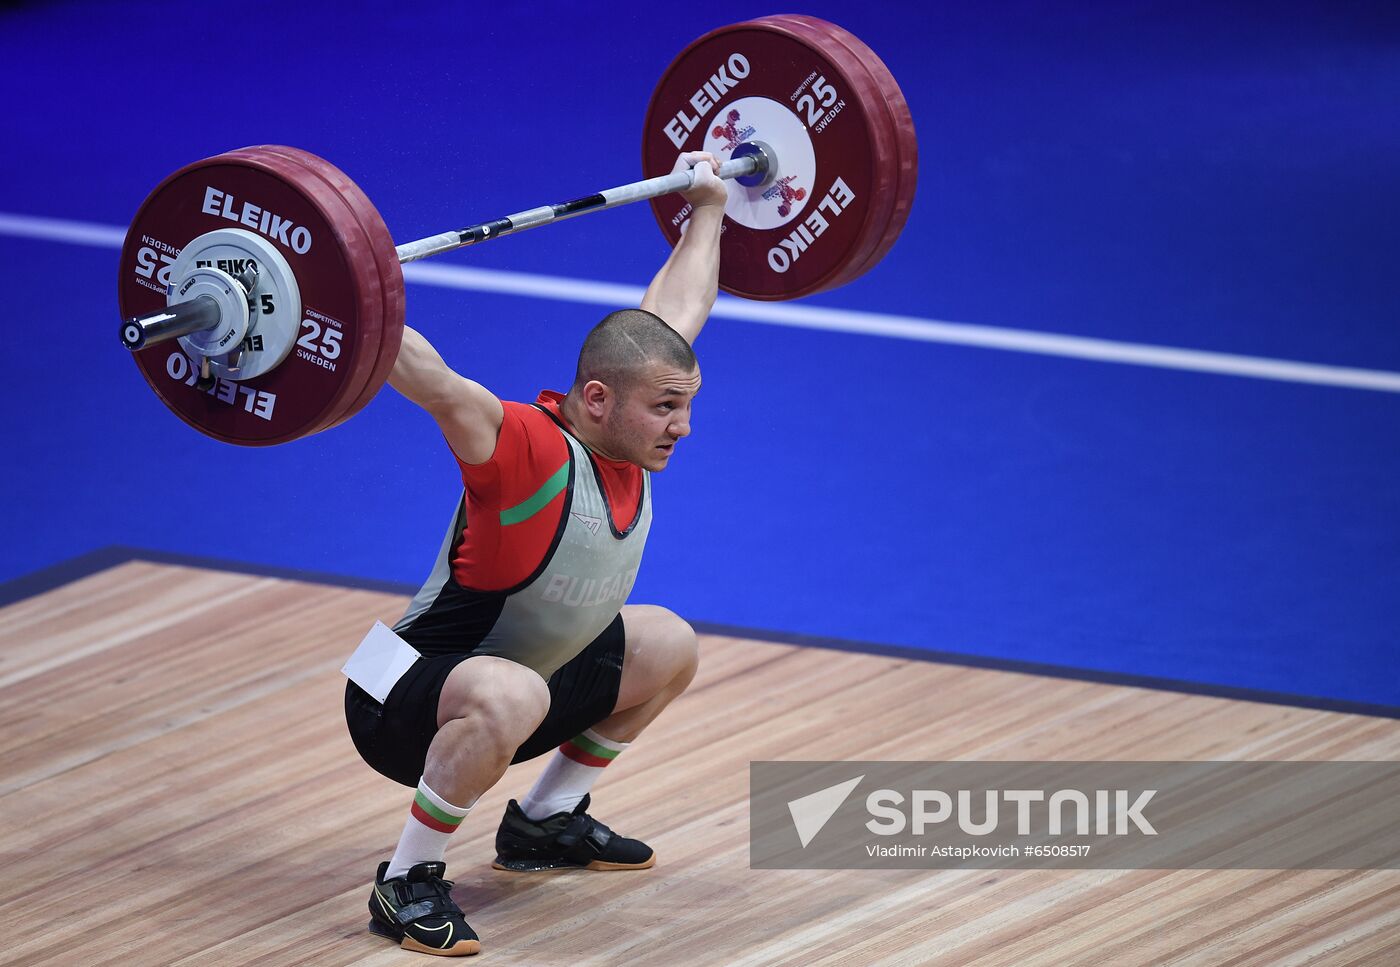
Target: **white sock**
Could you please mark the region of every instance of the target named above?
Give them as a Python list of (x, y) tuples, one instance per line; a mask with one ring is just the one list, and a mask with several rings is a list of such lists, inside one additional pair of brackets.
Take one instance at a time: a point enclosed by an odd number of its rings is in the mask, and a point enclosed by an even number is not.
[(561, 745), (531, 789), (518, 803), (527, 818), (541, 820), (560, 812), (571, 812), (589, 791), (608, 764), (630, 745), (605, 737), (590, 729)]
[(385, 875), (385, 880), (404, 875), (415, 865), (426, 862), (439, 862), (444, 859), (446, 846), (451, 835), (470, 811), (472, 803), (464, 807), (451, 804), (434, 792), (421, 778), (409, 816)]

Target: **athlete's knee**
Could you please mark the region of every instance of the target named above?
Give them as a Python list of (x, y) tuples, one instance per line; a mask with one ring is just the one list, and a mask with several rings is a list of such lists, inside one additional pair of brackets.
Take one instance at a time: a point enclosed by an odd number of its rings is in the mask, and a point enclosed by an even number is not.
[(687, 687), (697, 672), (699, 661), (698, 637), (692, 626), (683, 619), (672, 614), (674, 621), (671, 630), (674, 651), (676, 656), (677, 670), (675, 679), (681, 690)]
[(457, 666), (448, 677), (439, 700), (438, 718), (440, 726), (453, 719), (469, 721), (477, 729), (482, 740), (502, 751), (512, 752), (534, 732), (549, 711), (550, 695), (544, 679), (531, 669), (513, 662), (491, 656), (475, 656)]
[(667, 671), (668, 685), (674, 690), (683, 690), (695, 675), (699, 660), (698, 639), (692, 625), (668, 609), (655, 606), (639, 606), (639, 619), (643, 629), (638, 645), (649, 652)]

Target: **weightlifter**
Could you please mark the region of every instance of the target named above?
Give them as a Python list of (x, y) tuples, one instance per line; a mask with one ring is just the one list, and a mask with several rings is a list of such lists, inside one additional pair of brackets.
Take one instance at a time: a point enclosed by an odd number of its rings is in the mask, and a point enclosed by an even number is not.
[(697, 665), (696, 635), (684, 620), (662, 607), (627, 604), (651, 521), (650, 474), (666, 468), (678, 441), (690, 433), (691, 405), (702, 379), (692, 348), (717, 295), (720, 230), (728, 193), (712, 154), (688, 151), (676, 161), (676, 171), (696, 166), (688, 228), (646, 291), (640, 308), (609, 313), (584, 339), (573, 384), (565, 395), (545, 390), (532, 405), (501, 401), (482, 385), (456, 374), (421, 335), (408, 328), (389, 380), (395, 389), (432, 415), (456, 458), (465, 488), (433, 571), (394, 630), (421, 654), (379, 703), (352, 681), (346, 691), (346, 717), (354, 743), (365, 761), (386, 777), (416, 789), (396, 852), (378, 868), (369, 902), (372, 931), (415, 951), (450, 956), (478, 953), (479, 939), (450, 895), (444, 860), (447, 843), (480, 796), (500, 779), (508, 765), (553, 752), (534, 787), (508, 806), (497, 833), (495, 869), (521, 872), (562, 869), (635, 870), (653, 866), (654, 851), (640, 840), (622, 837), (589, 815), (590, 790), (601, 774), (691, 681)]

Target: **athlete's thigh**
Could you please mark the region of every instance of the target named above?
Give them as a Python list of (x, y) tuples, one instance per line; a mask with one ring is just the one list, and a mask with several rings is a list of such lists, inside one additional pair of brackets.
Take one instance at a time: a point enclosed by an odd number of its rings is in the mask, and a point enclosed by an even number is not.
[(624, 654), (624, 631), (620, 615), (576, 656), (555, 672), (548, 681), (550, 705), (543, 722), (519, 749), (513, 761), (520, 762), (549, 751), (611, 715), (615, 708), (621, 680)]

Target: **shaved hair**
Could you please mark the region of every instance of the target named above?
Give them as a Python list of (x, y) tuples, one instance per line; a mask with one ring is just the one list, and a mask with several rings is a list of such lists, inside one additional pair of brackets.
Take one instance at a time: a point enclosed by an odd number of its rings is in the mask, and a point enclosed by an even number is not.
[(588, 381), (596, 380), (612, 388), (622, 395), (650, 365), (658, 362), (685, 372), (693, 371), (697, 365), (696, 356), (689, 343), (663, 320), (651, 312), (639, 309), (625, 309), (609, 313), (586, 337), (580, 352), (574, 386), (581, 389)]

